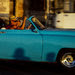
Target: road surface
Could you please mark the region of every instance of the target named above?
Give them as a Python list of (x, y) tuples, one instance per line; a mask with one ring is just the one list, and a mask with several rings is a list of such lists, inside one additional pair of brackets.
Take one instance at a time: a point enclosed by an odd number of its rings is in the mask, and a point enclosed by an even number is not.
[(57, 67), (59, 66), (55, 63), (39, 63), (27, 62), (19, 64), (20, 63), (11, 63), (5, 62), (7, 63), (0, 63), (0, 75), (75, 75), (75, 71), (74, 73), (75, 70), (74, 70), (70, 72), (71, 71), (62, 70), (61, 67)]

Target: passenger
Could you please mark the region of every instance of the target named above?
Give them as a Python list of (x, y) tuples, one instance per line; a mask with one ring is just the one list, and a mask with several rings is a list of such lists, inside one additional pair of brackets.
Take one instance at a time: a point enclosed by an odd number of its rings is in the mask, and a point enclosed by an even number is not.
[(10, 25), (6, 28), (9, 29), (16, 29), (23, 30), (25, 26), (25, 22), (27, 18), (25, 17), (24, 16), (24, 21), (23, 21), (18, 18), (18, 19), (14, 16), (13, 16), (10, 21)]

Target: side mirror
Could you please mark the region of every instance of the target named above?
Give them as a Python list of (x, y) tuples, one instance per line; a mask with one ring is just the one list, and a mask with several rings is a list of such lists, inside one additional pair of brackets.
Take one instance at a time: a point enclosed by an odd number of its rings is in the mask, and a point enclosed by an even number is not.
[(37, 29), (33, 29), (32, 31), (36, 33), (38, 33)]

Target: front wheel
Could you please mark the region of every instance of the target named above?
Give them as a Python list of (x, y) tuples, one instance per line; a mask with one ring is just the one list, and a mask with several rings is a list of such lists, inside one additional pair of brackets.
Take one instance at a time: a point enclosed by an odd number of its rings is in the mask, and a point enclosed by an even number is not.
[(75, 67), (75, 54), (71, 52), (64, 52), (66, 53), (62, 53), (59, 58), (59, 64), (63, 67), (67, 69), (71, 69)]

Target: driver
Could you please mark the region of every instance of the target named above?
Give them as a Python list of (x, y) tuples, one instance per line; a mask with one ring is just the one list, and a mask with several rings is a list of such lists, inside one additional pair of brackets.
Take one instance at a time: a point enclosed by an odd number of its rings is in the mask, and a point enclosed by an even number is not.
[[(33, 23), (37, 26), (37, 28), (41, 29), (45, 29), (45, 27), (39, 20), (34, 17), (32, 19)], [(26, 23), (25, 29), (35, 29), (35, 28), (30, 21), (27, 20)]]
[(38, 19), (34, 17), (33, 19), (32, 17), (32, 20), (38, 28), (38, 25), (41, 29), (45, 29), (45, 27)]

